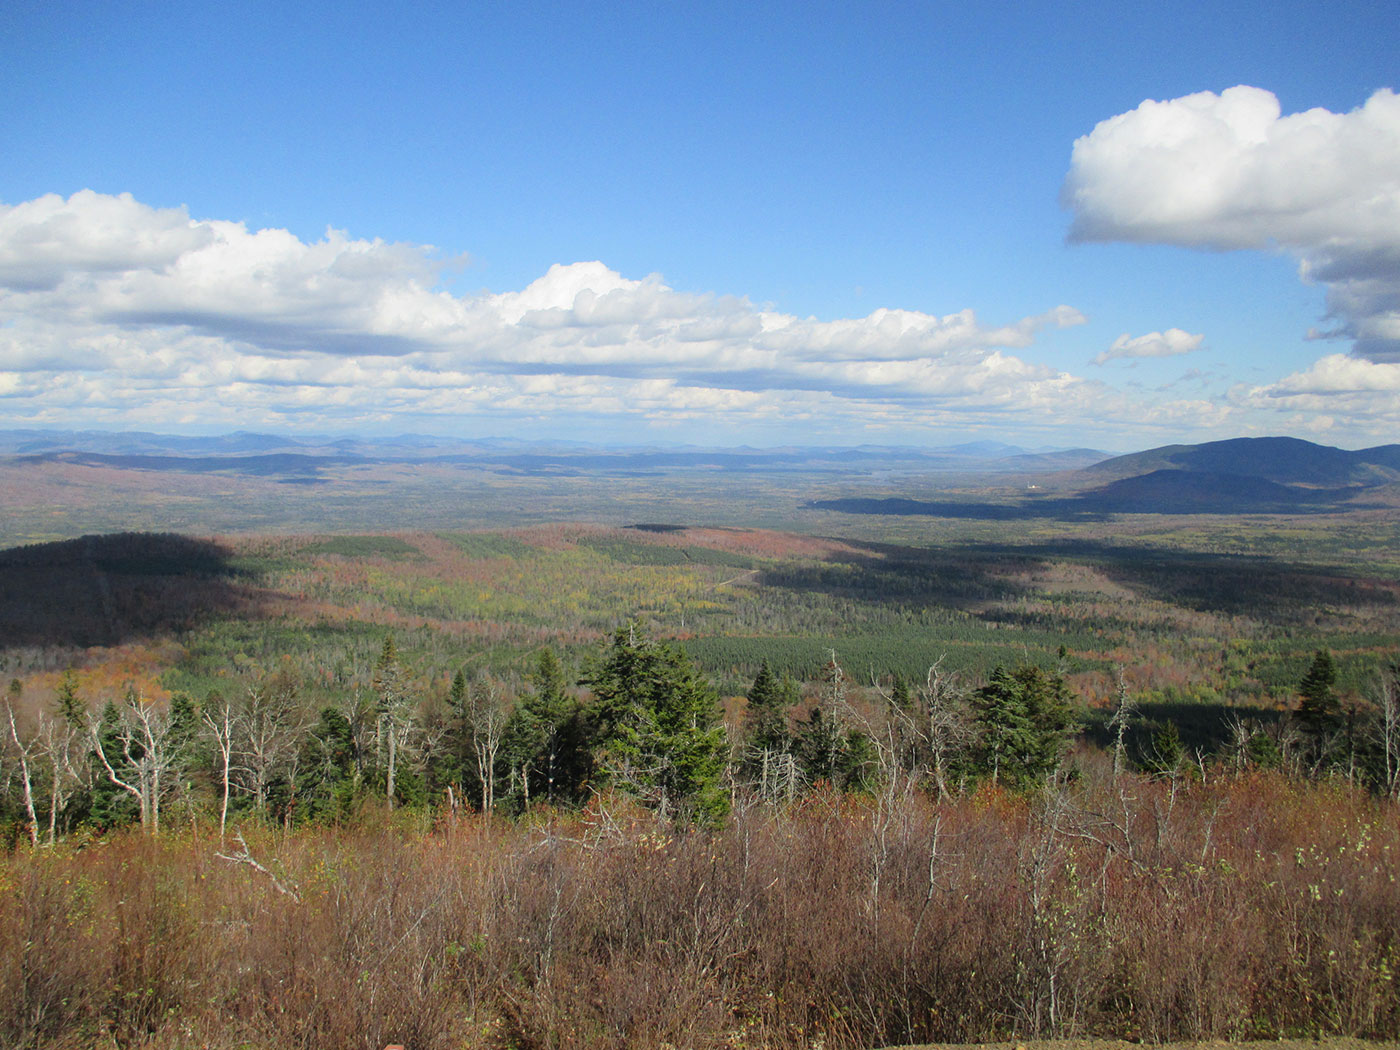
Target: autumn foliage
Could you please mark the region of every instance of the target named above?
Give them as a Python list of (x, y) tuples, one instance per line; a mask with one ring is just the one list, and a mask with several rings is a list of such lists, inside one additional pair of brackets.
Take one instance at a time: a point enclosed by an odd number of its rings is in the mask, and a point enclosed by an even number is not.
[(417, 1047), (852, 1047), (1049, 1034), (1093, 1034), (1151, 1040), (1323, 1033), (1400, 1038), (1400, 825), (1395, 804), (1343, 786), (1298, 783), (1267, 773), (1209, 783), (1112, 775), (1096, 765), (1073, 784), (1022, 797), (991, 789), (938, 805), (919, 793), (890, 791), (864, 797), (818, 792), (786, 807), (740, 802), (721, 829), (679, 832), (625, 801), (599, 796), (585, 810), (511, 822), (475, 815), (444, 818), (429, 828), (420, 816), (367, 809), (351, 830), (254, 831), (238, 846), (200, 820), (158, 839), (132, 832), (89, 845), (17, 852), (0, 866), (0, 1039), (7, 1046), (90, 1046)]

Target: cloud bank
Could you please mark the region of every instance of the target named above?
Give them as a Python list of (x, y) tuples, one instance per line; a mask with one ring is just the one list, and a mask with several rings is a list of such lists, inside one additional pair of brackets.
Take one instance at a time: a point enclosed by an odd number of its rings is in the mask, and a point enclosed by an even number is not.
[[(1389, 367), (1351, 357), (1352, 376), (1338, 365), (1276, 384), (1190, 399), (1119, 389), (1035, 361), (1043, 335), (1085, 323), (1078, 310), (1062, 305), (1003, 324), (986, 324), (970, 308), (942, 315), (882, 307), (864, 317), (829, 320), (798, 317), (739, 297), (676, 291), (658, 275), (629, 279), (597, 261), (558, 264), (522, 289), (453, 295), (441, 279), (457, 263), (425, 245), (358, 239), (331, 228), (316, 242), (230, 220), (192, 218), (184, 208), (156, 208), (132, 198), (84, 191), (0, 207), (0, 426), (266, 428), (311, 431), (420, 429), (439, 433), (561, 436), (630, 441), (675, 435), (724, 445), (740, 442), (919, 441), (982, 430), (1067, 444), (1143, 444), (1203, 435), (1300, 428), (1319, 405), (1358, 404), (1357, 420), (1377, 431), (1400, 422)], [(1201, 346), (1202, 336), (1170, 329), (1117, 340), (1097, 361), (1182, 354)]]
[(1075, 142), (1061, 201), (1073, 211), (1070, 240), (1157, 243), (1204, 249), (1286, 251), (1298, 258), (1301, 278), (1326, 286), (1329, 327), (1310, 335), (1351, 339), (1355, 356), (1377, 363), (1400, 362), (1400, 98), (1387, 89), (1376, 91), (1362, 107), (1342, 115), (1318, 108), (1284, 116), (1272, 92), (1240, 85), (1218, 94), (1203, 92), (1167, 101), (1145, 101), (1135, 110), (1107, 119)]
[(653, 424), (692, 418), (716, 425), (809, 422), (849, 430), (940, 426), (1032, 410), (1049, 423), (1089, 411), (1103, 392), (1096, 385), (1015, 356), (1044, 330), (1079, 325), (1084, 317), (1066, 305), (1004, 325), (985, 325), (970, 309), (941, 316), (882, 308), (863, 318), (823, 321), (784, 314), (740, 298), (676, 292), (656, 276), (629, 280), (597, 261), (555, 266), (522, 290), (456, 297), (438, 286), (446, 261), (427, 246), (355, 239), (334, 229), (312, 244), (278, 228), (251, 230), (240, 222), (192, 219), (184, 209), (153, 208), (132, 198), (85, 191), (0, 207), (0, 398), (12, 419), (52, 423), (170, 422), (365, 425), (406, 417), (480, 422), (607, 418)]

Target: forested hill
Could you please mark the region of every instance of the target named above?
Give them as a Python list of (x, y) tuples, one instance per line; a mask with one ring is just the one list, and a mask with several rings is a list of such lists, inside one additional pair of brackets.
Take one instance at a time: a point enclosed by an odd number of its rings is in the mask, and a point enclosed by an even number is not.
[(1253, 478), (1281, 484), (1336, 488), (1355, 485), (1372, 485), (1400, 481), (1400, 443), (1350, 451), (1289, 437), (1236, 438), (1194, 445), (1171, 445), (1109, 459), (1083, 469), (1085, 477), (1108, 481), (1144, 476), (1159, 470)]
[(942, 496), (929, 501), (896, 496), (850, 496), (811, 503), (811, 507), (859, 514), (932, 516), (1002, 520), (1056, 518), (1066, 521), (1101, 519), (1117, 514), (1333, 514), (1400, 507), (1400, 444), (1350, 451), (1287, 437), (1233, 439), (1194, 445), (1171, 445), (1109, 459), (1035, 483), (1025, 493), (959, 501)]

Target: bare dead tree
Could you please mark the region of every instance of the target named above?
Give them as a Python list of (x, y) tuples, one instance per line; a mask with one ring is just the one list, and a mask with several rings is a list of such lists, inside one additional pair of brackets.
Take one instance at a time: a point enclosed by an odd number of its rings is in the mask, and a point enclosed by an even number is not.
[(941, 656), (928, 669), (925, 684), (916, 694), (916, 705), (920, 718), (920, 735), (928, 757), (929, 770), (940, 799), (951, 797), (947, 782), (947, 771), (951, 758), (970, 744), (975, 737), (975, 723), (956, 675), (941, 671)]
[(213, 709), (207, 707), (201, 711), (201, 719), (209, 729), (217, 750), (221, 767), (221, 776), (220, 841), (221, 845), (225, 838), (232, 777), (232, 763), (234, 732), (234, 716), (232, 703), (221, 698)]
[(493, 811), (496, 791), (496, 765), (509, 712), (504, 690), (499, 682), (489, 678), (469, 689), (466, 713), (473, 752), (482, 792), (482, 810), (488, 814)]
[(1377, 713), (1373, 732), (1378, 738), (1383, 761), (1384, 791), (1392, 800), (1400, 800), (1400, 663), (1382, 670), (1376, 691)]
[(227, 772), (243, 791), (252, 797), (256, 811), (265, 815), (269, 789), (294, 757), (305, 728), (305, 717), (298, 704), (295, 688), (289, 683), (274, 680), (248, 688), (244, 701), (232, 711), (230, 761)]
[(10, 737), (19, 761), (20, 777), (31, 845), (36, 848), (39, 844), (39, 829), (34, 796), (34, 760), (39, 748), (37, 737), (32, 736), (22, 739), (17, 726), (13, 702), (7, 702), (6, 707)]
[[(161, 709), (131, 691), (122, 706), (116, 732), (116, 742), (121, 755), (109, 755), (103, 743), (100, 723), (93, 723), (89, 730), (94, 750), (113, 784), (132, 795), (138, 803), (142, 826), (153, 834), (159, 834), (161, 798), (168, 785), (166, 775), (176, 760), (171, 738), (172, 723), (168, 709)], [(122, 760), (122, 774), (117, 773), (113, 758)]]
[(298, 904), (301, 900), (298, 889), (290, 880), (285, 880), (270, 870), (254, 858), (241, 832), (237, 832), (235, 838), (241, 848), (237, 854), (215, 853), (217, 858), (248, 866), (268, 878), (276, 890), (292, 898)]
[(948, 769), (956, 753), (968, 745), (975, 737), (974, 721), (955, 673), (945, 672), (941, 667), (944, 657), (940, 656), (928, 669), (924, 684), (912, 692), (906, 707), (896, 703), (892, 694), (876, 683), (871, 683), (885, 700), (888, 724), (883, 735), (889, 747), (894, 750), (898, 766), (918, 780), (931, 779), (941, 800), (951, 796), (947, 781)]
[(1256, 733), (1256, 729), (1252, 722), (1243, 718), (1237, 713), (1232, 713), (1226, 720), (1226, 747), (1236, 774), (1242, 774), (1248, 769), (1250, 758), (1250, 745)]
[(759, 769), (759, 796), (768, 802), (791, 801), (802, 786), (802, 774), (796, 759), (788, 749), (766, 747), (759, 749), (754, 755)]
[(51, 847), (56, 841), (59, 817), (74, 788), (81, 782), (81, 775), (75, 762), (74, 748), (81, 732), (81, 727), (66, 720), (41, 713), (39, 717), (38, 742), (49, 763), (49, 807), (47, 841)]
[(1116, 708), (1113, 716), (1108, 723), (1108, 728), (1116, 730), (1113, 773), (1115, 777), (1121, 776), (1124, 771), (1126, 763), (1126, 736), (1131, 721), (1137, 710), (1137, 705), (1128, 692), (1123, 667), (1116, 667)]

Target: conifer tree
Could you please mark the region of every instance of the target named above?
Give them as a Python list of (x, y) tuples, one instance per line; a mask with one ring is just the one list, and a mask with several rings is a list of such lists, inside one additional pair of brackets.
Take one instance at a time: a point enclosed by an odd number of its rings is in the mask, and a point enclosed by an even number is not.
[(764, 659), (747, 695), (748, 704), (746, 714), (748, 748), (752, 751), (784, 752), (790, 749), (791, 737), (787, 725), (787, 709), (792, 700), (790, 692), (772, 671), (768, 662)]
[(78, 695), (77, 680), (73, 671), (69, 669), (62, 674), (55, 698), (55, 712), (67, 725), (75, 729), (85, 730), (87, 720), (87, 706)]
[(1032, 726), (1016, 681), (1010, 672), (999, 666), (993, 670), (986, 685), (975, 693), (974, 700), (980, 731), (978, 750), (982, 767), (994, 785), (1005, 780), (1014, 785), (1022, 779), (1019, 758), (1030, 749)]
[(592, 690), (592, 740), (601, 774), (668, 817), (706, 822), (722, 817), (729, 804), (721, 783), (726, 751), (723, 725), (718, 720), (718, 695), (694, 668), (684, 651), (647, 639), (635, 623), (617, 630), (610, 645), (581, 682)]
[(837, 660), (835, 651), (831, 651), (830, 659), (823, 669), (817, 702), (810, 714), (798, 727), (793, 745), (805, 778), (810, 782), (824, 781), (839, 789), (863, 787), (874, 761), (873, 748), (868, 734), (849, 726), (846, 675)]
[(568, 692), (563, 668), (553, 650), (546, 648), (540, 652), (530, 678), (532, 689), (520, 699), (506, 724), (501, 750), (512, 781), (511, 794), (524, 809), (537, 800), (553, 803), (574, 799), (580, 787), (585, 772), (579, 746), (578, 703)]
[(788, 711), (798, 700), (795, 684), (789, 679), (780, 679), (764, 659), (747, 695), (747, 707), (745, 712), (743, 746), (739, 758), (739, 767), (761, 796), (771, 801), (795, 795), (800, 777), (797, 758), (793, 755), (794, 739), (788, 723)]
[(1340, 707), (1334, 692), (1337, 671), (1334, 659), (1328, 650), (1320, 649), (1315, 652), (1314, 657), (1299, 686), (1300, 703), (1298, 709), (1298, 717), (1305, 731), (1317, 738), (1335, 730), (1340, 720)]
[(995, 668), (986, 684), (973, 696), (980, 732), (979, 750), (981, 765), (992, 781), (1022, 788), (1041, 782), (1059, 766), (1074, 724), (1072, 696), (1062, 677), (1032, 666), (1022, 666), (1011, 672), (1000, 666)]
[(302, 745), (296, 773), (296, 820), (336, 820), (349, 814), (360, 787), (354, 729), (348, 718), (335, 707), (325, 707)]
[(1305, 747), (1309, 762), (1314, 772), (1320, 771), (1331, 757), (1336, 742), (1335, 737), (1342, 724), (1341, 706), (1334, 691), (1337, 674), (1335, 661), (1328, 650), (1318, 649), (1299, 686), (1300, 702), (1297, 711), (1298, 722), (1307, 739)]

